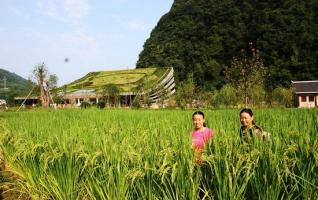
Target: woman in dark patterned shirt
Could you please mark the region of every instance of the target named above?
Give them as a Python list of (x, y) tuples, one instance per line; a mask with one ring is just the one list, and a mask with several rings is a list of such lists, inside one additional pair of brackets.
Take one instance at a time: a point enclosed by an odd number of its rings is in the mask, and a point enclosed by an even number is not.
[(257, 138), (263, 140), (265, 139), (262, 128), (258, 126), (255, 124), (252, 110), (248, 108), (245, 108), (241, 110), (240, 115), (240, 120), (242, 127), (241, 125), (240, 131), (240, 135), (241, 143), (247, 143), (255, 138)]

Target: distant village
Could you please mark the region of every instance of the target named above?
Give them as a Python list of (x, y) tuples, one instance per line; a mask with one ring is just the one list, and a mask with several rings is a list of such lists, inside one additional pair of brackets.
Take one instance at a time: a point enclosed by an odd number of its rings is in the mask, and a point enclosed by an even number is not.
[[(118, 91), (117, 99), (112, 101), (108, 100), (108, 105), (113, 104), (117, 107), (131, 107), (134, 101), (139, 101), (140, 106), (144, 107), (146, 103), (148, 107), (153, 108), (166, 107), (165, 100), (176, 92), (176, 87), (174, 79), (174, 73), (173, 68), (169, 68), (163, 75), (162, 77), (157, 77), (151, 81), (151, 87), (149, 87), (145, 90), (142, 88), (126, 87), (126, 91)], [(58, 97), (58, 102), (54, 102), (51, 92), (47, 90), (44, 82), (40, 88), (42, 96), (18, 96), (14, 98), (16, 103), (25, 106), (35, 106), (44, 100), (45, 104), (60, 108), (69, 108), (80, 107), (87, 103), (91, 105), (98, 105), (102, 102), (105, 102), (105, 97), (110, 95), (105, 94), (101, 91), (89, 87), (85, 87), (62, 91), (64, 90), (57, 90), (56, 94)], [(318, 107), (318, 80), (312, 81), (292, 81), (292, 85), (294, 89), (294, 106), (300, 108), (313, 108)], [(126, 80), (138, 73), (138, 68), (134, 70), (123, 70), (106, 72), (104, 73), (120, 74), (119, 79)], [(114, 78), (110, 82), (106, 79), (101, 79), (100, 85), (115, 85), (122, 86), (125, 84), (129, 85), (129, 80), (126, 84), (122, 81), (118, 84), (118, 79), (113, 75)], [(147, 72), (133, 81), (137, 82), (146, 76), (151, 76), (151, 72)], [(0, 101), (0, 105), (4, 105), (7, 103), (2, 98)], [(147, 96), (149, 99), (141, 98)]]
[[(89, 86), (87, 82), (79, 83), (77, 81), (71, 82), (68, 90), (66, 86), (53, 90), (49, 90), (45, 82), (41, 82), (40, 87), (40, 96), (35, 96), (30, 94), (26, 96), (18, 96), (14, 98), (16, 103), (24, 106), (34, 107), (40, 103), (41, 105), (50, 106), (61, 108), (72, 108), (80, 107), (84, 105), (100, 105), (102, 102), (108, 104), (102, 106), (131, 107), (135, 101), (135, 103), (143, 107), (147, 103), (147, 107), (154, 108), (164, 107), (165, 105), (164, 101), (170, 96), (175, 93), (174, 73), (173, 68), (159, 68), (157, 69), (150, 68), (146, 69), (137, 69), (131, 70), (105, 71), (101, 72), (103, 77), (94, 77), (95, 81), (98, 81), (98, 85), (104, 86), (100, 89), (93, 86)], [(152, 73), (159, 73), (158, 70), (163, 75), (156, 76)], [(104, 78), (110, 75), (110, 79)], [(93, 77), (89, 77), (90, 81), (92, 81)], [(107, 88), (107, 86), (111, 86), (114, 88)], [(80, 80), (85, 79), (85, 77), (78, 79)], [(55, 102), (54, 99), (58, 99)], [(148, 76), (149, 82), (147, 79)]]

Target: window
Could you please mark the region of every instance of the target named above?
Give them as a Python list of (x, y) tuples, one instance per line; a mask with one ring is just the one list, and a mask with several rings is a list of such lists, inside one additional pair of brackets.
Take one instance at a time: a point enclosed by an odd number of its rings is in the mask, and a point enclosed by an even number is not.
[(301, 102), (306, 102), (306, 96), (301, 96)]
[(309, 96), (309, 100), (310, 102), (314, 102), (314, 97), (316, 96)]

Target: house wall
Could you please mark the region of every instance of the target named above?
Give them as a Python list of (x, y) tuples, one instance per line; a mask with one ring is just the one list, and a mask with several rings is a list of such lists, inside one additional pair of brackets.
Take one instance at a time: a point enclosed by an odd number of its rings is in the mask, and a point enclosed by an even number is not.
[[(298, 104), (299, 102), (298, 107), (301, 108), (310, 108), (317, 107), (318, 105), (318, 95), (316, 94), (300, 94), (302, 95), (298, 95)], [(313, 96), (313, 99), (311, 99), (313, 101), (310, 101), (310, 95), (311, 96)]]

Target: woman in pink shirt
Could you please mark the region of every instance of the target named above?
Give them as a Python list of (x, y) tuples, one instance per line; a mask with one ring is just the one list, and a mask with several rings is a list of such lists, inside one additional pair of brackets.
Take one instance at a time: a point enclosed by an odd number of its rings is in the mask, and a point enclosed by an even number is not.
[(195, 154), (195, 159), (197, 164), (202, 165), (203, 163), (201, 156), (204, 149), (205, 144), (213, 137), (213, 133), (212, 129), (206, 127), (205, 121), (205, 117), (204, 113), (200, 111), (195, 111), (192, 116), (192, 120), (194, 125), (194, 129), (192, 132), (192, 147), (194, 148)]

